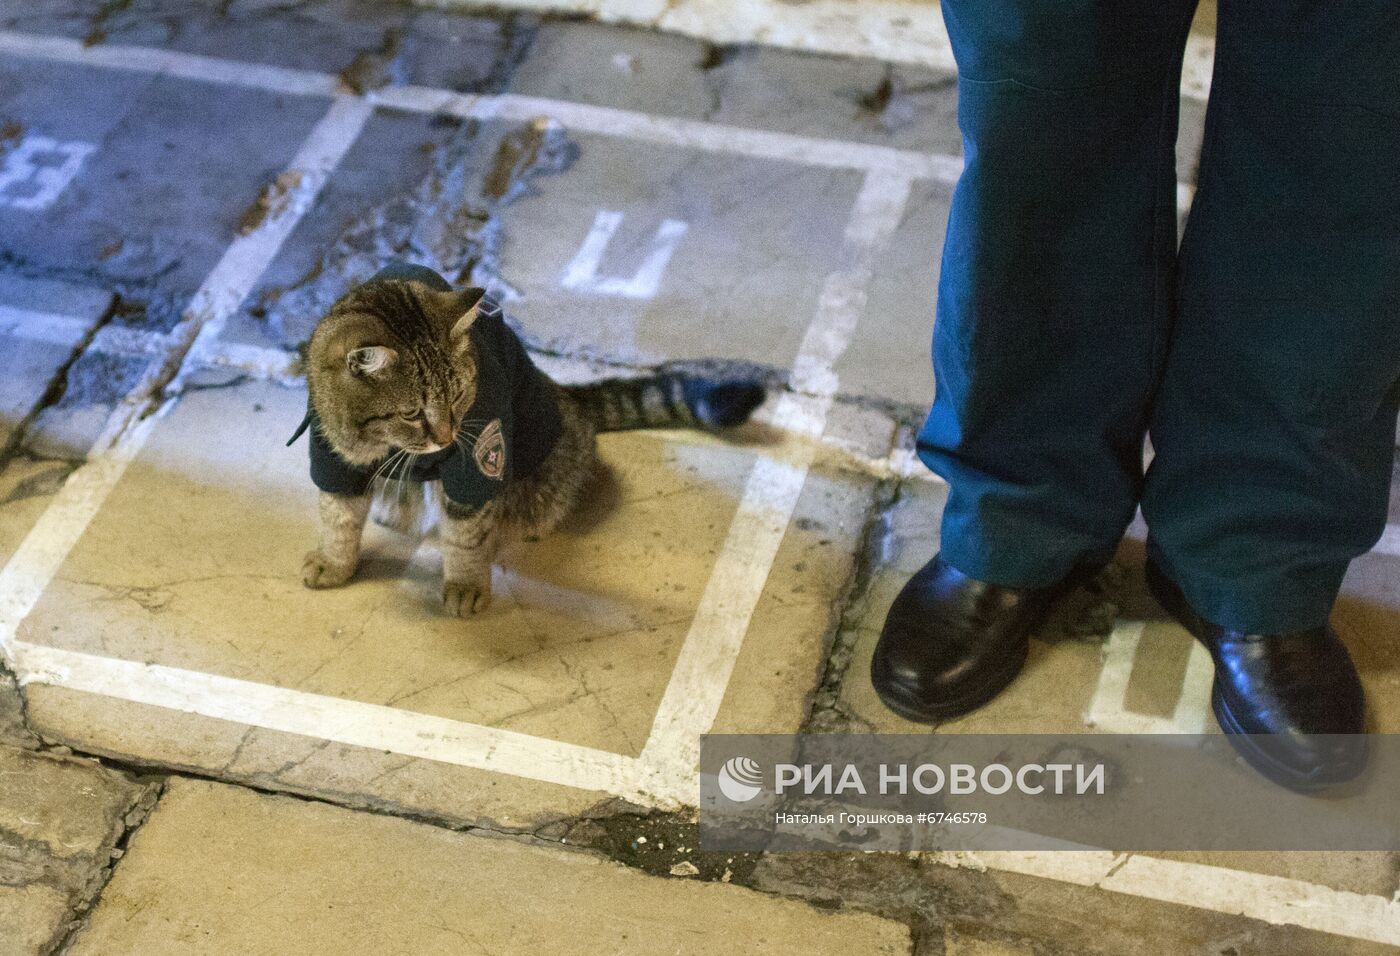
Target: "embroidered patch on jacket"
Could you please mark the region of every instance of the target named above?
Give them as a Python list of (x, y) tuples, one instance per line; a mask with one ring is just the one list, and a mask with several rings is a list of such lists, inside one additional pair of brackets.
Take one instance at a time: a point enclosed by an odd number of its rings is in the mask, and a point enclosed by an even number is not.
[(493, 479), (502, 479), (506, 465), (506, 447), (500, 419), (495, 419), (488, 424), (477, 439), (474, 446), (474, 458), (478, 468), (486, 476)]

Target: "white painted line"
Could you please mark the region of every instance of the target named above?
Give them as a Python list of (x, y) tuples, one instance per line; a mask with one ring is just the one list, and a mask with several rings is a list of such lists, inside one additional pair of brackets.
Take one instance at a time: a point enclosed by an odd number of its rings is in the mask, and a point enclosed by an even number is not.
[[(478, 95), (410, 85), (385, 87), (368, 93), (367, 100), (376, 105), (418, 113), (439, 113), (467, 118), (530, 121), (545, 115), (553, 118), (575, 131), (803, 164), (864, 171), (882, 170), (899, 175), (953, 182), (961, 170), (961, 157), (897, 149), (879, 145), (802, 136), (557, 100), (508, 94)], [(109, 44), (86, 47), (74, 40), (0, 30), (0, 53), (35, 59), (180, 77), (186, 79), (254, 88), (282, 94), (330, 96), (337, 91), (337, 78), (331, 75), (241, 62), (154, 48)]]
[(662, 277), (678, 243), (688, 230), (688, 223), (666, 218), (660, 225), (646, 257), (631, 277), (599, 276), (599, 270), (602, 259), (624, 218), (622, 211), (598, 210), (592, 226), (577, 252), (565, 269), (561, 282), (564, 288), (588, 294), (646, 300), (654, 298), (659, 289)]
[(147, 438), (160, 415), (154, 413), (143, 418), (131, 416), (128, 409), (119, 407), (110, 417), (101, 437), (94, 444), (103, 450), (71, 474), (0, 572), (0, 649), (22, 684), (28, 680), (28, 675), (14, 657), (15, 640), (24, 619), (30, 613)]
[[(95, 323), (96, 319), (67, 315), (63, 315), (0, 305), (0, 335), (71, 348), (79, 342)], [(163, 353), (169, 344), (164, 333), (108, 324), (98, 330), (89, 348), (94, 351), (109, 354), (132, 355), (155, 355)]]
[[(762, 458), (756, 462), (660, 704), (641, 759), (684, 787), (684, 802), (693, 805), (698, 801), (698, 764), (700, 737), (713, 726), (754, 612), (799, 499), (814, 452), (813, 444), (801, 444), (783, 461)], [(794, 369), (794, 386), (801, 390), (780, 396), (773, 424), (808, 434), (820, 434), (835, 394), (836, 379), (830, 367), (848, 344), (863, 310), (874, 263), (900, 224), (912, 184), (911, 179), (874, 172), (868, 173), (845, 232), (845, 266), (829, 275)]]
[(826, 277), (819, 297), (816, 317), (809, 326), (800, 345), (791, 376), (793, 390), (832, 399), (840, 385), (832, 368), (849, 346), (864, 310), (868, 287), (873, 277), (875, 258), (888, 244), (902, 221), (912, 187), (910, 177), (872, 174), (866, 180), (858, 196), (845, 233), (843, 255), (848, 256), (849, 266)]
[(1301, 880), (1136, 854), (1128, 855), (1104, 851), (996, 851), (992, 852), (945, 852), (926, 854), (925, 859), (951, 867), (1000, 870), (1194, 908), (1251, 918), (1275, 925), (1291, 925), (1328, 934), (1400, 946), (1400, 903), (1382, 896), (1349, 892)]
[[(873, 144), (810, 137), (680, 118), (655, 115), (588, 104), (508, 94), (482, 98), (470, 115), (526, 122), (546, 115), (569, 129), (662, 144), (818, 166), (871, 171), (880, 170), (896, 176), (954, 182), (962, 169), (962, 157), (899, 149)], [(415, 87), (392, 87), (375, 94), (402, 103), (412, 98)]]
[(198, 357), (200, 364), (212, 367), (227, 367), (241, 371), (254, 378), (269, 379), (287, 379), (300, 375), (300, 358), (296, 353), (281, 349), (227, 341), (212, 342)]
[(1142, 621), (1119, 620), (1104, 645), (1104, 657), (1097, 685), (1084, 717), (1086, 725), (1108, 732), (1124, 734), (1199, 734), (1207, 731), (1210, 720), (1209, 699), (1215, 669), (1209, 652), (1197, 642), (1192, 642), (1184, 673), (1182, 688), (1171, 718), (1139, 713), (1126, 709), (1126, 697), (1145, 625)]
[(1139, 642), (1145, 624), (1139, 621), (1118, 621), (1103, 648), (1103, 660), (1097, 684), (1084, 717), (1085, 725), (1117, 733), (1141, 733), (1146, 734), (1166, 732), (1160, 719), (1126, 712), (1124, 704)]
[[(164, 397), (162, 386), (173, 375), (176, 382), (186, 373), (180, 367), (193, 351), (196, 361), (209, 329), (217, 330), (249, 293), (338, 161), (356, 138), (373, 108), (358, 99), (337, 99), (297, 153), (288, 171), (299, 179), (301, 195), (249, 233), (235, 240), (200, 287), (178, 326), (166, 337), (170, 350), (162, 362), (155, 362), (109, 417), (86, 462), (70, 476), (0, 572), (0, 651), (11, 661), (22, 683), (35, 678), (14, 657), (18, 630), (129, 465), (141, 449), (155, 424), (175, 401)], [(115, 673), (128, 667), (126, 662), (97, 658), (101, 661)]]
[(1214, 681), (1214, 664), (1209, 651), (1200, 642), (1192, 639), (1180, 695), (1172, 717), (1175, 733), (1190, 734), (1202, 734), (1208, 732), (1212, 721), (1210, 700)]
[(53, 345), (73, 347), (88, 331), (96, 320), (0, 305), (0, 335)]
[(79, 41), (60, 37), (0, 30), (0, 53), (26, 58), (168, 76), (209, 83), (238, 86), (294, 95), (334, 96), (338, 89), (338, 80), (329, 74), (231, 60), (151, 47), (110, 44), (85, 45)]
[(0, 165), (0, 205), (25, 211), (40, 211), (48, 208), (76, 176), (83, 162), (97, 147), (93, 144), (75, 141), (60, 141), (42, 135), (25, 135), (20, 142), (3, 153), (3, 161)]
[[(412, 112), (442, 114), (485, 120), (533, 121), (543, 116), (556, 120), (573, 131), (821, 167), (884, 172), (894, 176), (954, 183), (963, 170), (961, 156), (900, 149), (881, 145), (797, 135), (560, 100), (511, 94), (469, 94), (414, 85), (395, 85), (368, 92), (366, 99), (376, 105)], [(0, 54), (172, 76), (213, 83), (235, 85), (291, 95), (334, 95), (339, 83), (333, 75), (242, 62), (155, 48), (109, 44), (86, 47), (75, 40), (0, 30)]]
[(635, 758), (590, 748), (427, 714), (177, 668), (99, 656), (16, 640), (10, 647), (17, 670), (27, 683), (41, 683), (251, 726), (579, 788), (601, 791), (650, 806), (669, 802), (646, 786), (647, 774)]

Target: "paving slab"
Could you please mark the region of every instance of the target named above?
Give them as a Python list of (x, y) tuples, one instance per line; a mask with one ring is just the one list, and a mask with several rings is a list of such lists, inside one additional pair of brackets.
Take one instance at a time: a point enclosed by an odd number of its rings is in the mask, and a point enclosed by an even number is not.
[[(605, 356), (626, 363), (649, 363), (672, 358), (717, 358), (751, 360), (784, 368), (791, 364), (814, 313), (824, 278), (841, 265), (842, 238), (861, 180), (855, 173), (640, 143), (594, 135), (570, 135), (580, 153), (566, 173), (536, 180), (534, 194), (512, 204), (499, 216), (503, 236), (499, 276), (520, 294), (508, 307), (536, 342), (548, 350)], [(668, 247), (659, 270), (647, 268)], [(812, 194), (826, 197), (820, 205), (807, 201)]]
[[(860, 183), (858, 174), (554, 130), (544, 148), (530, 138), (530, 124), (491, 123), (463, 130), (426, 117), (376, 117), (347, 160), (348, 176), (339, 188), (333, 178), (325, 203), (300, 225), (283, 255), (225, 333), (225, 340), (296, 348), (335, 298), (396, 255), (437, 268), (456, 279), (487, 285), (501, 295), (529, 341), (548, 350), (643, 365), (676, 358), (741, 359), (782, 367), (790, 365), (813, 316), (824, 277), (841, 265), (842, 236)], [(831, 199), (817, 207), (804, 200), (814, 191)]]
[(840, 139), (956, 156), (962, 152), (955, 121), (956, 91), (952, 74), (910, 66), (890, 67), (876, 60), (836, 59), (759, 47), (719, 47), (675, 35), (578, 22), (543, 23), (510, 81), (511, 92), (828, 139)]
[(190, 394), (154, 434), (25, 623), (25, 633), (52, 646), (152, 662), (487, 724), (621, 753), (639, 753), (664, 682), (736, 506), (752, 456), (739, 448), (672, 445), (647, 436), (619, 435), (604, 445), (623, 499), (590, 535), (560, 535), (546, 548), (523, 547), (505, 558), (493, 611), (475, 621), (445, 617), (438, 606), (440, 571), (436, 554), (415, 554), (416, 541), (372, 526), (360, 575), (345, 589), (309, 592), (300, 584), (300, 557), (316, 543), (315, 492), (308, 475), (304, 447), (282, 447), (306, 407), (304, 392), (263, 382)]
[(847, 349), (835, 366), (842, 394), (892, 400), (922, 414), (933, 401), (934, 379), (930, 352), (943, 241), (953, 186), (933, 181), (915, 182), (903, 218), (873, 272), (866, 309)]
[(107, 314), (114, 300), (111, 290), (49, 279), (31, 279), (0, 274), (0, 450), (18, 443), (17, 431), (41, 408), (61, 369), (72, 359), (77, 348)]
[(1163, 953), (1231, 953), (1237, 956), (1381, 956), (1395, 952), (1394, 947), (1285, 925), (1276, 925), (1239, 916), (993, 869), (971, 874), (925, 860), (918, 869), (921, 882), (940, 899), (953, 924), (975, 934), (1005, 934), (1031, 941), (1029, 952), (1087, 956), (1156, 956)]
[[(360, 575), (347, 588), (309, 593), (299, 582), (300, 557), (315, 541), (314, 491), (306, 474), (305, 450), (282, 447), (304, 408), (305, 392), (263, 381), (191, 392), (159, 426), (21, 627), (21, 638), (47, 646), (213, 674), (483, 725), (629, 756), (640, 754), (757, 455), (783, 453), (772, 432), (757, 424), (726, 442), (691, 432), (604, 435), (600, 448), (611, 473), (600, 478), (596, 503), (569, 529), (504, 554), (491, 610), (470, 622), (444, 617), (437, 606), (440, 573), (434, 549), (372, 526)], [(28, 687), (30, 721), (44, 735), (82, 748), (376, 805), (393, 804), (447, 817), (519, 828), (573, 814), (604, 798), (457, 767), (144, 708), (36, 683)], [(733, 730), (796, 730), (803, 721), (863, 528), (874, 482), (849, 468), (821, 465), (809, 478), (757, 606), (738, 677), (719, 713), (719, 725)]]
[[(1014, 872), (1015, 861), (998, 860), (1019, 854), (868, 854), (832, 855), (787, 853), (766, 855), (752, 872), (752, 885), (762, 890), (822, 902), (845, 901), (849, 906), (894, 901), (901, 916), (924, 924), (924, 938), (943, 940), (948, 952), (1034, 953), (1038, 956), (1156, 956), (1163, 953), (1269, 956), (1284, 953), (1306, 956), (1378, 956), (1395, 951), (1394, 947), (1192, 906), (1073, 883), (1078, 853), (1050, 853), (1048, 863), (1062, 862), (1067, 880)], [(1182, 878), (1196, 883), (1203, 904), (1210, 905), (1211, 888), (1198, 873)], [(1215, 877), (1228, 887), (1231, 874), (1224, 872)], [(1180, 887), (1169, 882), (1163, 889), (1172, 894)]]
[(6, 59), (0, 61), (0, 114), (20, 128), (22, 136), (45, 137), (57, 145), (34, 153), (32, 163), (39, 169), (82, 154), (74, 175), (38, 208), (0, 208), (6, 224), (0, 246), (7, 259), (58, 274), (98, 275), (168, 294), (193, 293), (235, 235), (243, 215), (263, 187), (285, 168), (304, 137), (326, 109), (325, 101), (312, 97), (285, 97), (259, 91), (129, 72)]
[(30, 752), (0, 745), (0, 931), (0, 954), (7, 956), (38, 956), (51, 951), (102, 886), (115, 854), (116, 844), (129, 824), (140, 817), (142, 802), (154, 796), (150, 789), (88, 760)]
[(489, 17), (416, 10), (364, 0), (325, 0), (291, 5), (250, 0), (187, 2), (183, 0), (147, 0), (90, 6), (59, 1), (7, 5), (0, 9), (0, 28), (69, 37), (86, 43), (157, 46), (188, 53), (346, 76), (347, 89), (359, 84), (373, 86), (392, 81), (418, 83), (475, 92), (490, 86), (530, 31), (522, 17), (507, 15)]
[(221, 334), (224, 341), (293, 350), (307, 341), (318, 320), (352, 284), (367, 279), (388, 260), (397, 256), (417, 261), (420, 257), (410, 245), (415, 229), (424, 216), (425, 193), (441, 188), (444, 168), (460, 161), (464, 136), (461, 122), (384, 109), (375, 111), (320, 192), (315, 205), (301, 218), (277, 256)]
[(75, 956), (120, 952), (246, 954), (299, 952), (453, 954), (567, 952), (573, 954), (714, 953), (738, 946), (746, 953), (909, 953), (908, 927), (863, 913), (822, 911), (796, 901), (771, 898), (737, 886), (650, 877), (589, 855), (439, 829), (427, 825), (177, 777), (170, 782), (156, 811), (131, 841), (127, 856), (70, 951)]
[[(0, 60), (0, 118), (17, 132), (18, 146), (7, 155), (7, 168), (14, 173), (0, 202), (0, 281), (11, 286), (28, 276), (46, 276), (120, 295), (121, 302), (108, 323), (114, 332), (158, 333), (174, 326), (192, 294), (227, 248), (263, 187), (284, 170), (301, 141), (327, 107), (324, 99), (282, 96), (166, 77), (15, 59)], [(139, 380), (151, 357), (100, 349), (88, 349), (68, 370), (64, 395), (37, 419), (29, 449), (44, 457), (82, 458), (114, 402)]]

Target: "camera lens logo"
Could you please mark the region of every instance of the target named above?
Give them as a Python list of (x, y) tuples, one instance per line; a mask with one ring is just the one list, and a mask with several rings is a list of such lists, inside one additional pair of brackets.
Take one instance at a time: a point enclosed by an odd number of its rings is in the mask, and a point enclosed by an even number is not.
[(762, 777), (761, 770), (757, 762), (748, 757), (740, 756), (729, 759), (724, 763), (717, 775), (718, 786), (723, 795), (731, 801), (740, 803), (752, 800), (761, 792)]

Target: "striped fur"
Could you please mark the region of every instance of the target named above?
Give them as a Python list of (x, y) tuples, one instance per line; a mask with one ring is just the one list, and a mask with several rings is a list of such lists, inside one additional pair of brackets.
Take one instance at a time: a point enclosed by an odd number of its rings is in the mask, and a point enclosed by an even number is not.
[(689, 428), (720, 429), (742, 424), (762, 401), (766, 392), (762, 384), (754, 381), (725, 382), (681, 373), (665, 372), (642, 378), (615, 379), (564, 388), (591, 418), (598, 432), (650, 428)]
[[(512, 540), (539, 538), (555, 529), (583, 500), (596, 465), (596, 432), (643, 428), (723, 428), (743, 423), (764, 398), (764, 386), (754, 381), (722, 382), (699, 376), (665, 371), (649, 377), (557, 388), (562, 430), (556, 445), (530, 475), (511, 481), (492, 502), (474, 511), (462, 509), (444, 498), (439, 485), (405, 487), (391, 477), (376, 479), (375, 519), (406, 531), (427, 532), (428, 517), (435, 517), (443, 559), (442, 607), (451, 615), (468, 616), (484, 610), (491, 601), (491, 565), (500, 547)], [(467, 407), (476, 396), (477, 363), (470, 337), (458, 332), (470, 321), (475, 296), (434, 291), (418, 283), (394, 279), (366, 283), (345, 296), (319, 324), (309, 346), (310, 394), (326, 439), (343, 459), (359, 464), (379, 461), (394, 448), (410, 447), (389, 428), (406, 428), (385, 412), (418, 401), (424, 405), (457, 395)], [(371, 494), (353, 497), (321, 494), (322, 545), (304, 558), (303, 582), (314, 589), (345, 584), (354, 573)], [(348, 374), (346, 362), (365, 349), (392, 348), (395, 373), (380, 380)]]

